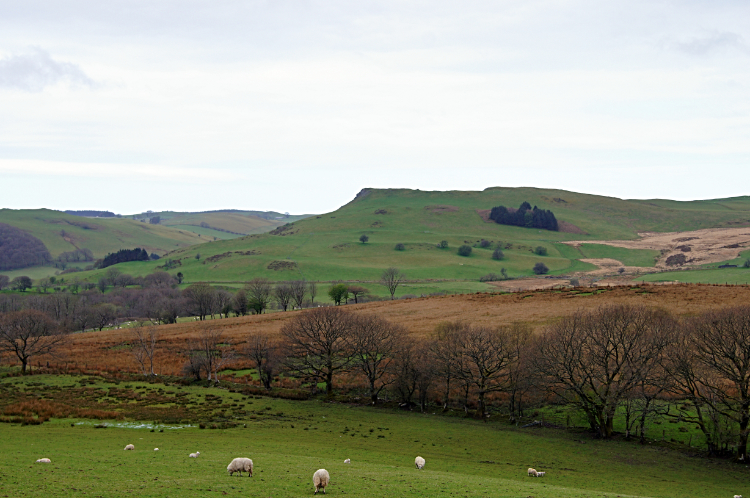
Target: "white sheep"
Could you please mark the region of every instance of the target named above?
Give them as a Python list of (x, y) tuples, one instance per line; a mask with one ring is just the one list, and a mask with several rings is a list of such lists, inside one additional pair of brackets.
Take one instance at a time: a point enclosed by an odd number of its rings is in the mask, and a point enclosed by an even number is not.
[(539, 471), (536, 473), (536, 477), (544, 477), (545, 473), (546, 472), (540, 471)]
[(36, 463), (51, 463), (51, 460), (48, 458), (41, 458), (37, 460), (36, 459)]
[(415, 465), (417, 469), (421, 469), (424, 467), (425, 463), (425, 459), (420, 456), (417, 456), (415, 459)]
[(313, 478), (313, 482), (315, 490), (315, 495), (320, 490), (322, 490), (324, 494), (326, 493), (325, 489), (330, 481), (330, 477), (328, 471), (324, 469), (318, 469), (314, 474)]
[(742, 498), (742, 495), (734, 495), (734, 498)]
[(124, 450), (133, 450), (135, 449), (133, 444), (129, 444), (125, 446)]
[(241, 457), (233, 459), (227, 467), (227, 472), (228, 470), (230, 476), (232, 476), (234, 472), (239, 472), (240, 477), (243, 471), (248, 473), (251, 478), (253, 475), (253, 463), (251, 459)]
[(196, 453), (191, 453), (189, 454), (189, 458), (197, 458), (200, 454), (200, 452), (194, 452)]
[(154, 448), (154, 451), (159, 451), (159, 448)]
[(348, 458), (344, 460), (345, 465), (346, 464), (350, 464), (351, 462), (349, 458)]
[(534, 476), (536, 477), (538, 473), (534, 468), (528, 468), (528, 476)]

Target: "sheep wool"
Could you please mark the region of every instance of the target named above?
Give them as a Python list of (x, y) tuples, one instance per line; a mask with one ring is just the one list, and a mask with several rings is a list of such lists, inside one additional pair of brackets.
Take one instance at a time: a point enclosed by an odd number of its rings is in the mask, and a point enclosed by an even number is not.
[(545, 473), (546, 472), (540, 471), (539, 470), (536, 474), (537, 477), (544, 477)]
[(346, 458), (348, 459), (344, 460), (345, 465), (346, 464), (350, 464), (351, 463), (350, 459)]
[(154, 451), (159, 451), (159, 448), (154, 448)]
[(41, 458), (37, 460), (36, 459), (36, 463), (51, 463), (51, 460), (48, 458)]
[(196, 453), (191, 453), (189, 454), (189, 458), (197, 458), (200, 454), (200, 452), (194, 452)]
[(247, 472), (249, 477), (253, 477), (253, 461), (250, 459), (241, 457), (233, 459), (227, 467), (227, 472), (228, 470), (230, 476), (232, 476), (234, 472), (239, 472), (241, 477), (243, 471)]
[(133, 444), (129, 444), (125, 446), (124, 450), (134, 450), (134, 446)]
[(734, 495), (734, 498), (742, 498), (742, 495)]
[(415, 465), (417, 469), (423, 469), (423, 468), (425, 465), (425, 459), (420, 456), (417, 456), (415, 459)]
[(528, 476), (534, 476), (536, 477), (538, 473), (537, 472), (534, 468), (529, 468), (527, 472), (528, 472)]
[(324, 494), (326, 493), (325, 488), (329, 484), (330, 478), (328, 471), (324, 469), (319, 469), (314, 473), (313, 480), (315, 491), (314, 495), (320, 490), (322, 490)]

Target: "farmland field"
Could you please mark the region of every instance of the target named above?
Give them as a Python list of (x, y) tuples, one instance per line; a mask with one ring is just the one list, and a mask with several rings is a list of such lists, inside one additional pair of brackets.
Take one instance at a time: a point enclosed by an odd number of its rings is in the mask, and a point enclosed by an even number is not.
[[(230, 429), (201, 429), (192, 424), (164, 424), (152, 421), (116, 420), (103, 421), (109, 428), (95, 428), (100, 422), (94, 419), (54, 419), (41, 425), (0, 424), (3, 450), (0, 454), (0, 496), (54, 497), (83, 496), (132, 496), (155, 497), (254, 496), (297, 497), (313, 495), (311, 476), (316, 469), (325, 468), (332, 474), (328, 494), (335, 496), (439, 496), (564, 498), (614, 496), (671, 497), (678, 496), (723, 497), (744, 492), (749, 470), (738, 465), (727, 473), (725, 461), (699, 458), (658, 443), (644, 446), (632, 442), (594, 440), (586, 433), (556, 429), (520, 429), (503, 422), (502, 416), (485, 423), (456, 416), (402, 412), (318, 401), (293, 401), (231, 393), (224, 389), (112, 381), (94, 377), (42, 376), (2, 379), (0, 386), (40, 390), (46, 385), (122, 391), (131, 388), (145, 397), (156, 395), (186, 399), (191, 407), (209, 405), (220, 408), (223, 416), (240, 425)], [(254, 478), (228, 477), (225, 467), (237, 455), (254, 459)], [(529, 478), (525, 471), (530, 466), (547, 471), (545, 478)], [(415, 470), (413, 462), (417, 454), (428, 461), (424, 470)], [(35, 459), (49, 457), (52, 464), (34, 464)], [(201, 451), (197, 459), (187, 458), (188, 452)], [(135, 444), (135, 451), (123, 451), (125, 444)]]

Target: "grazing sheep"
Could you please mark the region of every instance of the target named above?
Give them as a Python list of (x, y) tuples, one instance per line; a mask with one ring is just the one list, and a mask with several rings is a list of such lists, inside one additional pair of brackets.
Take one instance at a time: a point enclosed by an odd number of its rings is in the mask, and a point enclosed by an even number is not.
[(159, 451), (159, 448), (154, 448), (154, 451)]
[(48, 458), (41, 458), (37, 460), (36, 459), (36, 463), (51, 463), (51, 460)]
[(422, 470), (425, 464), (425, 459), (420, 456), (417, 456), (415, 459), (415, 464), (416, 468)]
[(540, 471), (539, 470), (536, 474), (537, 477), (544, 477), (545, 473), (546, 472)]
[(537, 472), (534, 468), (529, 468), (528, 471), (527, 470), (529, 476), (534, 476), (536, 477), (538, 473)]
[(329, 484), (330, 480), (329, 474), (327, 470), (323, 469), (319, 469), (314, 473), (313, 480), (314, 485), (315, 489), (315, 495), (320, 490), (322, 490), (324, 494), (326, 493), (325, 488)]
[(241, 457), (233, 459), (227, 467), (227, 472), (228, 470), (230, 476), (232, 476), (234, 472), (239, 472), (240, 477), (243, 471), (247, 472), (249, 477), (253, 477), (253, 464), (252, 460), (248, 458), (243, 458)]
[(133, 444), (129, 444), (125, 446), (124, 450), (134, 450), (134, 446)]
[(197, 458), (200, 454), (200, 452), (197, 452), (189, 454), (189, 458)]
[(742, 495), (734, 495), (734, 498), (742, 498)]
[(346, 464), (350, 464), (351, 463), (350, 459), (346, 458), (348, 459), (344, 460), (345, 465)]

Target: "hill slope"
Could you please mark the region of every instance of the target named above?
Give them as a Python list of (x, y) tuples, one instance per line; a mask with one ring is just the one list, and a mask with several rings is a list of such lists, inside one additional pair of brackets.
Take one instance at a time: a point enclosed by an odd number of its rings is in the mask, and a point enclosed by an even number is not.
[[(586, 257), (583, 251), (559, 242), (575, 240), (634, 239), (643, 231), (679, 231), (706, 228), (750, 225), (750, 197), (680, 203), (673, 201), (634, 201), (555, 190), (528, 188), (491, 188), (480, 192), (426, 192), (415, 190), (365, 189), (352, 201), (333, 212), (300, 220), (265, 234), (213, 242), (171, 252), (167, 257), (174, 260), (172, 272), (182, 271), (188, 281), (238, 282), (261, 276), (276, 280), (303, 278), (315, 280), (377, 280), (383, 269), (393, 265), (399, 268), (411, 279), (441, 279), (474, 280), (485, 274), (505, 268), (512, 277), (531, 275), (535, 262), (543, 262), (554, 275), (596, 268), (578, 260)], [(567, 233), (500, 225), (486, 220), (486, 211), (497, 205), (517, 207), (524, 201), (553, 211)], [(608, 250), (620, 258), (647, 263), (658, 253), (601, 246), (596, 257), (607, 257)], [(157, 264), (126, 264), (122, 270), (137, 275), (152, 272)], [(483, 238), (490, 242), (489, 248), (474, 247), (470, 257), (459, 256), (455, 249), (464, 244), (476, 246)], [(491, 259), (493, 249), (499, 245), (505, 254), (501, 261)], [(547, 256), (538, 256), (532, 252), (537, 245), (547, 249)], [(444, 239), (448, 242), (448, 249), (439, 249), (435, 245)], [(358, 240), (363, 233), (370, 238), (365, 245)], [(405, 251), (394, 250), (397, 243), (404, 243)]]

